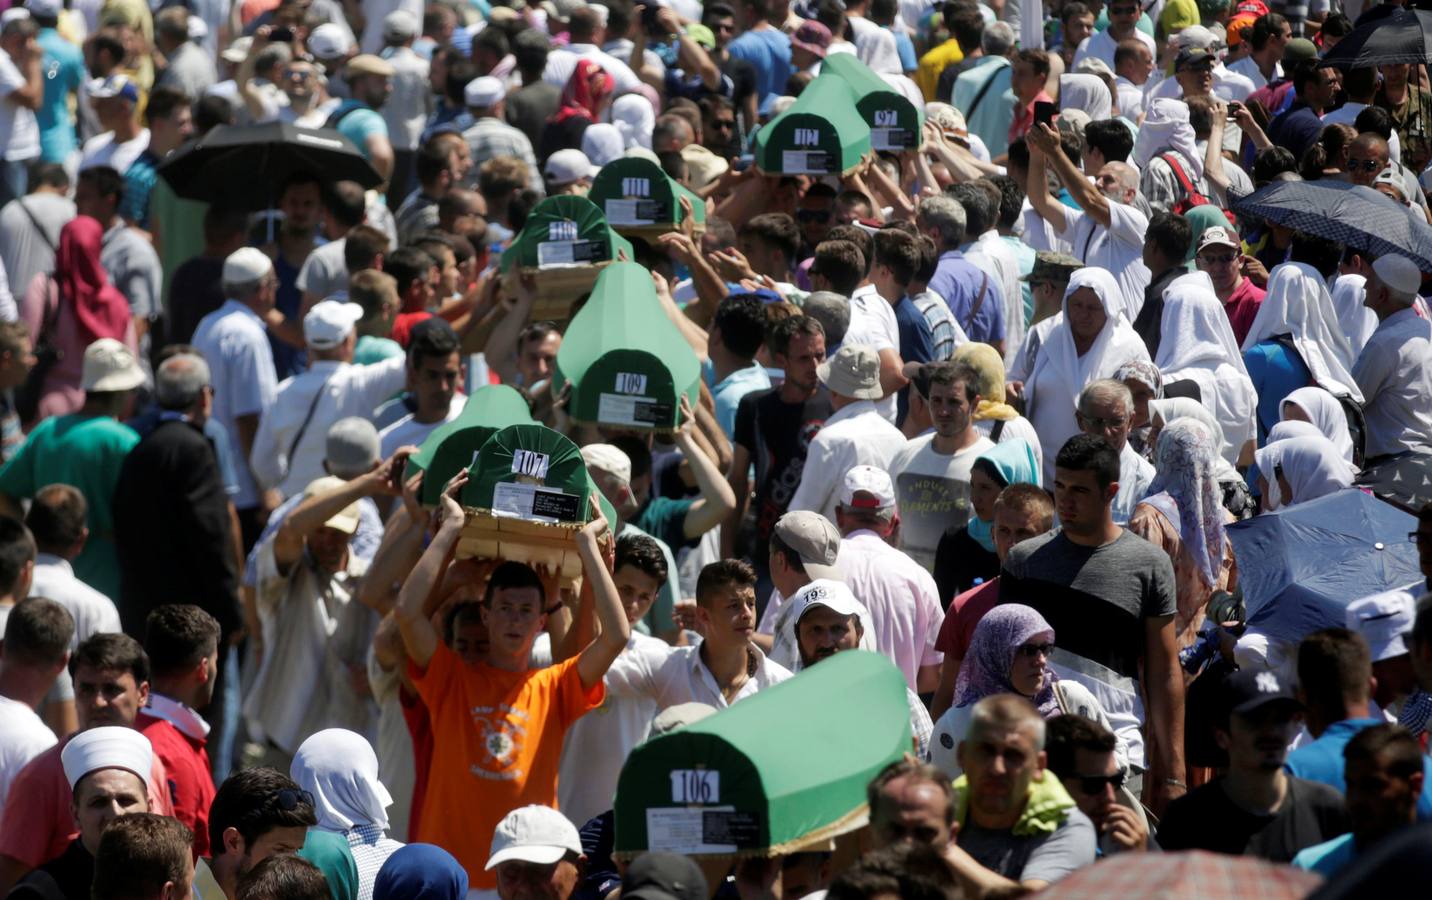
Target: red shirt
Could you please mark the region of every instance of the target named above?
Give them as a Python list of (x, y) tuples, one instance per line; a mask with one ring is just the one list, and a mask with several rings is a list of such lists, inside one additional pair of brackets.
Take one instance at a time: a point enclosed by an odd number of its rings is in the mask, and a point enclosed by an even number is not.
[(420, 322), (433, 317), (431, 313), (424, 311), (418, 311), (409, 313), (400, 313), (395, 319), (391, 332), (391, 339), (397, 342), (406, 349), (411, 337), (412, 328)]
[(1248, 334), (1266, 293), (1264, 289), (1258, 287), (1249, 279), (1244, 277), (1241, 283), (1223, 304), (1237, 343), (1241, 346)]
[(417, 841), (421, 810), (424, 802), (431, 765), (433, 746), (433, 734), (427, 708), (420, 697), (404, 684), (399, 691), (399, 698), (405, 722), (413, 744), (415, 777), (408, 832), (406, 840), (411, 843)]
[(1008, 133), (1008, 138), (1011, 143), (1020, 138), (1024, 137), (1033, 124), (1034, 104), (1040, 102), (1053, 102), (1052, 98), (1045, 92), (1041, 90), (1037, 96), (1028, 104), (1021, 105), (1016, 102), (1013, 118)]
[(182, 732), (166, 720), (141, 711), (135, 726), (150, 740), (156, 755), (163, 763), (167, 773), (167, 787), (174, 816), (195, 832), (193, 848), (196, 858), (208, 856), (210, 843), (208, 830), (209, 810), (216, 793), (206, 749), (206, 740), (201, 737), (196, 738)]
[(976, 627), (984, 615), (999, 604), (999, 578), (997, 577), (955, 596), (942, 624), (935, 646), (938, 651), (962, 659), (966, 655)]
[[(72, 810), (72, 791), (63, 770), (60, 753), (71, 738), (67, 737), (29, 762), (14, 778), (0, 818), (0, 854), (12, 857), (31, 868), (35, 868), (59, 856), (78, 835)], [(148, 784), (150, 812), (162, 815), (172, 815), (172, 810), (167, 791), (155, 788), (167, 784), (167, 775), (161, 758), (155, 754)]]

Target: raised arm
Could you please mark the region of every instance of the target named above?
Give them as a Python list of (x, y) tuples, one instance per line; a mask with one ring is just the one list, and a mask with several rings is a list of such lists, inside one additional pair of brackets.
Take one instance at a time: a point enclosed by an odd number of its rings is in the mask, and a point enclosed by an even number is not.
[(397, 460), (404, 459), (417, 449), (411, 446), (400, 449), (391, 457), (372, 471), (349, 481), (327, 493), (313, 496), (302, 502), (287, 516), (275, 535), (274, 554), (280, 571), (286, 571), (299, 560), (303, 550), (305, 538), (314, 533), (336, 514), (363, 497), (380, 495), (393, 496), (398, 493), (391, 484), (391, 474)]
[[(1096, 189), (1063, 152), (1057, 131), (1045, 124), (1036, 122), (1025, 136), (1031, 151), (1030, 182), (1033, 186), (1036, 167), (1036, 157), (1042, 157), (1054, 171), (1081, 209), (1098, 224), (1108, 227), (1111, 221), (1110, 201)], [(1035, 206), (1041, 215), (1061, 232), (1064, 220), (1062, 212), (1050, 208), (1053, 219), (1046, 217), (1045, 210)], [(1046, 185), (1043, 191), (1046, 200), (1054, 200), (1048, 194)], [(1043, 176), (1044, 165), (1039, 165), (1040, 175)]]
[(589, 590), (601, 633), (581, 652), (576, 664), (584, 687), (589, 689), (600, 683), (607, 671), (625, 647), (630, 637), (630, 626), (611, 575), (608, 552), (614, 549), (614, 539), (597, 503), (593, 497), (594, 519), (577, 534), (576, 540), (583, 567), (585, 589)]
[(429, 597), (440, 582), (460, 538), (465, 518), (464, 511), (454, 496), (466, 482), (466, 472), (461, 472), (448, 486), (441, 497), (438, 516), (439, 522), (435, 536), (403, 584), (394, 612), (407, 654), (419, 668), (426, 669), (435, 652), (440, 636), (436, 627), (426, 614), (425, 607)]
[(694, 540), (721, 523), (736, 506), (735, 496), (713, 460), (700, 449), (691, 432), (694, 427), (694, 414), (688, 401), (683, 397), (681, 401), (682, 425), (675, 438), (676, 445), (682, 452), (689, 464), (700, 491), (700, 496), (686, 513), (683, 524), (683, 532), (688, 539)]

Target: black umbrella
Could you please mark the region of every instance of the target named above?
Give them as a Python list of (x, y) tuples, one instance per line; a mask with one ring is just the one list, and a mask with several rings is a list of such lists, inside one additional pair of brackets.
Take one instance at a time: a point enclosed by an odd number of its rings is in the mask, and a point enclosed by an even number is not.
[(316, 174), (324, 183), (350, 179), (369, 189), (382, 184), (382, 178), (351, 142), (336, 130), (306, 128), (275, 122), (248, 126), (218, 126), (197, 141), (178, 150), (157, 169), (179, 196), (204, 201), (224, 200), (247, 209), (265, 209), (277, 200), (275, 193), (294, 173)]
[(1276, 181), (1233, 203), (1233, 210), (1241, 216), (1255, 217), (1316, 237), (1338, 242), (1374, 256), (1400, 254), (1416, 262), (1423, 272), (1432, 272), (1432, 228), (1420, 214), (1415, 215), (1406, 207), (1370, 188), (1330, 179), (1313, 181)]
[(1364, 470), (1356, 480), (1358, 484), (1370, 490), (1381, 499), (1415, 514), (1427, 503), (1432, 501), (1432, 454), (1412, 453), (1393, 458)]
[(1432, 11), (1397, 8), (1371, 21), (1362, 21), (1327, 53), (1320, 64), (1346, 69), (1405, 63), (1420, 64), (1432, 62), (1428, 54), (1432, 47)]

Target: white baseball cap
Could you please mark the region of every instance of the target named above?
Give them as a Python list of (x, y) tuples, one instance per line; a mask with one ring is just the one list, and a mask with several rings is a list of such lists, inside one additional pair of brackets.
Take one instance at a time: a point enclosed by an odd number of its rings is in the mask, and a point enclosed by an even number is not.
[(509, 812), (498, 824), (492, 839), (491, 854), (484, 869), (490, 871), (505, 861), (519, 860), (539, 865), (548, 865), (558, 862), (569, 852), (581, 857), (582, 849), (578, 829), (561, 812), (546, 806), (530, 805)]
[(385, 40), (404, 40), (416, 37), (420, 29), (420, 24), (416, 16), (407, 10), (400, 9), (389, 13), (384, 17), (382, 27), (382, 35)]
[(131, 351), (120, 341), (110, 338), (102, 338), (93, 342), (85, 349), (82, 367), (82, 389), (88, 392), (112, 392), (132, 390), (145, 383), (145, 375)]
[(791, 621), (796, 622), (813, 606), (824, 606), (843, 616), (864, 615), (867, 611), (844, 582), (825, 579), (817, 579), (800, 588), (790, 599), (795, 613)]
[(564, 149), (553, 153), (548, 159), (544, 167), (543, 174), (547, 181), (556, 186), (565, 185), (581, 179), (594, 177), (601, 168), (592, 164), (588, 157), (582, 151), (575, 149)]
[(314, 28), (307, 38), (306, 45), (310, 53), (319, 60), (332, 60), (345, 56), (354, 49), (348, 30), (342, 26), (329, 21)]
[(1415, 614), (1415, 599), (1412, 593), (1404, 590), (1393, 590), (1364, 597), (1354, 601), (1345, 608), (1346, 628), (1362, 635), (1369, 645), (1373, 663), (1408, 654), (1404, 635), (1412, 630)]
[(303, 330), (306, 343), (313, 348), (321, 350), (330, 349), (339, 345), (352, 332), (354, 324), (363, 318), (363, 308), (359, 304), (332, 300), (325, 300), (316, 304), (303, 319)]
[(464, 101), (467, 107), (477, 109), (490, 107), (501, 101), (505, 96), (505, 89), (503, 83), (500, 79), (490, 76), (482, 76), (472, 80), (464, 87)]
[(1200, 237), (1197, 247), (1197, 252), (1201, 252), (1205, 248), (1213, 246), (1225, 246), (1239, 249), (1241, 245), (1237, 237), (1228, 229), (1222, 226), (1214, 226), (1206, 229)]
[(222, 281), (229, 284), (238, 285), (249, 284), (258, 281), (273, 271), (273, 264), (270, 258), (257, 248), (243, 247), (233, 252), (225, 259), (222, 270)]
[(896, 498), (890, 474), (881, 469), (868, 465), (854, 466), (846, 472), (840, 495), (840, 505), (844, 507), (864, 509), (885, 509), (895, 506)]
[(631, 464), (629, 456), (619, 448), (613, 445), (604, 443), (583, 445), (580, 452), (588, 469), (603, 472), (616, 478), (625, 484), (629, 484), (631, 479)]

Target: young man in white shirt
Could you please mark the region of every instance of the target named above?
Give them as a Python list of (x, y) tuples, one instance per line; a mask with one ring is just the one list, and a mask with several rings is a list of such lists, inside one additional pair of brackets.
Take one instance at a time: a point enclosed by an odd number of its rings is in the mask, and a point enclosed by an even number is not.
[(3, 628), (4, 654), (0, 656), (0, 809), (4, 804), (11, 781), (30, 760), (56, 743), (55, 735), (35, 712), (67, 664), (74, 627), (73, 619), (59, 602), (40, 598), (31, 598), (13, 607)]
[(830, 391), (833, 412), (810, 443), (801, 481), (787, 509), (816, 511), (834, 522), (840, 481), (854, 465), (868, 465), (884, 468), (906, 442), (904, 435), (880, 413), (873, 400), (881, 396), (880, 374), (881, 360), (871, 347), (851, 343), (848, 338), (835, 357), (821, 364), (816, 372)]
[(400, 447), (407, 445), (419, 446), (438, 427), (457, 418), (468, 399), (458, 391), (462, 376), (459, 337), (445, 320), (435, 317), (414, 326), (408, 348), (407, 389), (417, 399), (417, 410), (384, 429), (380, 434), (380, 455), (387, 459)]
[(149, 130), (140, 125), (136, 113), (140, 98), (138, 85), (126, 75), (117, 73), (88, 84), (88, 94), (103, 132), (87, 140), (82, 147), (81, 169), (97, 166), (110, 166), (122, 175), (148, 146), (150, 135)]
[(889, 472), (894, 482), (902, 515), (901, 548), (926, 569), (932, 571), (939, 541), (946, 528), (968, 520), (970, 515), (969, 486), (971, 467), (978, 456), (995, 446), (973, 423), (973, 412), (979, 402), (979, 375), (968, 363), (955, 362), (938, 365), (931, 374), (927, 400), (935, 431), (913, 439), (890, 461)]
[[(26, 194), (28, 167), (38, 159), (40, 151), (40, 134), (35, 112), (43, 98), (43, 80), (41, 72), (42, 51), (36, 41), (38, 29), (29, 15), (9, 20), (0, 32), (0, 206)], [(27, 285), (11, 285), (15, 292), (23, 291)]]
[(81, 491), (69, 485), (53, 484), (42, 488), (32, 500), (25, 522), (34, 538), (37, 551), (29, 595), (50, 598), (63, 604), (74, 619), (75, 627), (70, 649), (97, 633), (117, 633), (122, 631), (120, 616), (113, 600), (76, 577), (70, 562), (82, 552), (89, 535), (86, 520), (88, 505)]

